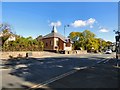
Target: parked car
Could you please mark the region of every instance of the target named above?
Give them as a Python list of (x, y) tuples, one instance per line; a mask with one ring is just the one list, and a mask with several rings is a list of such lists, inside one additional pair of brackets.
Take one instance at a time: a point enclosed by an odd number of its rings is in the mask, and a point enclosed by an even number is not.
[(111, 54), (112, 52), (111, 48), (110, 50), (109, 48), (108, 51), (107, 49), (105, 53), (107, 54)]

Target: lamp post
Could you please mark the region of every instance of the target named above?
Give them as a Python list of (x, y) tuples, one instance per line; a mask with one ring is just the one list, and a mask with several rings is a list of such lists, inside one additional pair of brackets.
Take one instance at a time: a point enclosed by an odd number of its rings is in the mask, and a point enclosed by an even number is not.
[(64, 39), (65, 37), (65, 33), (66, 27), (69, 27), (71, 25), (64, 25)]

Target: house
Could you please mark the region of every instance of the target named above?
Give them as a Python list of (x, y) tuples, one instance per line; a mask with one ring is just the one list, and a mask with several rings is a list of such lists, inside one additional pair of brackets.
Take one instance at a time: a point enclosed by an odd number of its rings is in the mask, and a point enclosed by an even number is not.
[(2, 37), (9, 36), (5, 42), (6, 43), (8, 43), (10, 41), (15, 41), (16, 39), (16, 35), (15, 35), (12, 33), (8, 31), (7, 33), (0, 32), (0, 39)]
[(72, 41), (68, 38), (66, 38), (57, 32), (57, 30), (55, 26), (53, 26), (51, 33), (48, 34), (42, 37), (42, 40), (44, 44), (44, 50), (53, 51), (71, 51), (72, 49)]
[(15, 41), (16, 39), (15, 35), (10, 35), (8, 39), (6, 40), (9, 41)]

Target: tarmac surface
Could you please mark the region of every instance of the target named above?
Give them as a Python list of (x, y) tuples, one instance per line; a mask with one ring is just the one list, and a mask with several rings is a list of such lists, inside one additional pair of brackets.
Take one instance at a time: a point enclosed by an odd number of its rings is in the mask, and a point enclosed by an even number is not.
[(120, 68), (118, 67), (116, 67), (116, 60), (112, 58), (116, 55), (114, 53), (112, 54), (95, 54), (75, 55), (61, 55), (48, 57), (42, 58), (22, 58), (6, 60), (3, 60), (2, 69), (1, 68), (2, 74), (2, 87), (3, 89), (8, 88), (28, 88), (26, 89), (35, 88), (43, 88), (47, 89), (64, 88), (118, 88), (119, 86), (119, 74)]
[(120, 70), (117, 68), (113, 67), (109, 64), (111, 61), (108, 62), (104, 64), (105, 63), (101, 63), (97, 65), (84, 69), (80, 70), (73, 74), (63, 78), (47, 85), (47, 87), (55, 89), (53, 88), (119, 88), (120, 82), (120, 77), (119, 79), (120, 74)]

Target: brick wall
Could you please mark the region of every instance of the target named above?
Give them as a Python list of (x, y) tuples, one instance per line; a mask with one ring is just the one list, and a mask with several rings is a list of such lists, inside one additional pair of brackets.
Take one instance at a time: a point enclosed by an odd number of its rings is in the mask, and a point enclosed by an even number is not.
[(44, 44), (44, 50), (54, 50), (54, 45), (53, 47), (54, 43), (54, 39), (52, 38), (46, 38), (42, 40)]
[[(54, 57), (59, 56), (63, 56), (63, 54), (54, 53), (50, 52), (42, 51), (32, 51), (32, 57), (39, 58), (45, 57), (49, 57), (54, 56), (52, 57), (56, 56)], [(10, 55), (14, 57), (18, 57), (19, 54), (23, 56), (21, 57), (25, 57), (27, 52), (28, 51), (22, 51), (24, 52), (20, 51), (22, 52), (18, 51), (14, 51), (16, 52), (0, 52), (0, 59), (7, 59), (11, 57), (9, 57)], [(72, 51), (64, 53), (66, 54), (70, 54), (68, 55), (74, 54), (85, 54), (88, 52), (86, 51), (82, 51), (78, 50), (77, 49), (77, 53), (76, 52), (76, 51)]]

